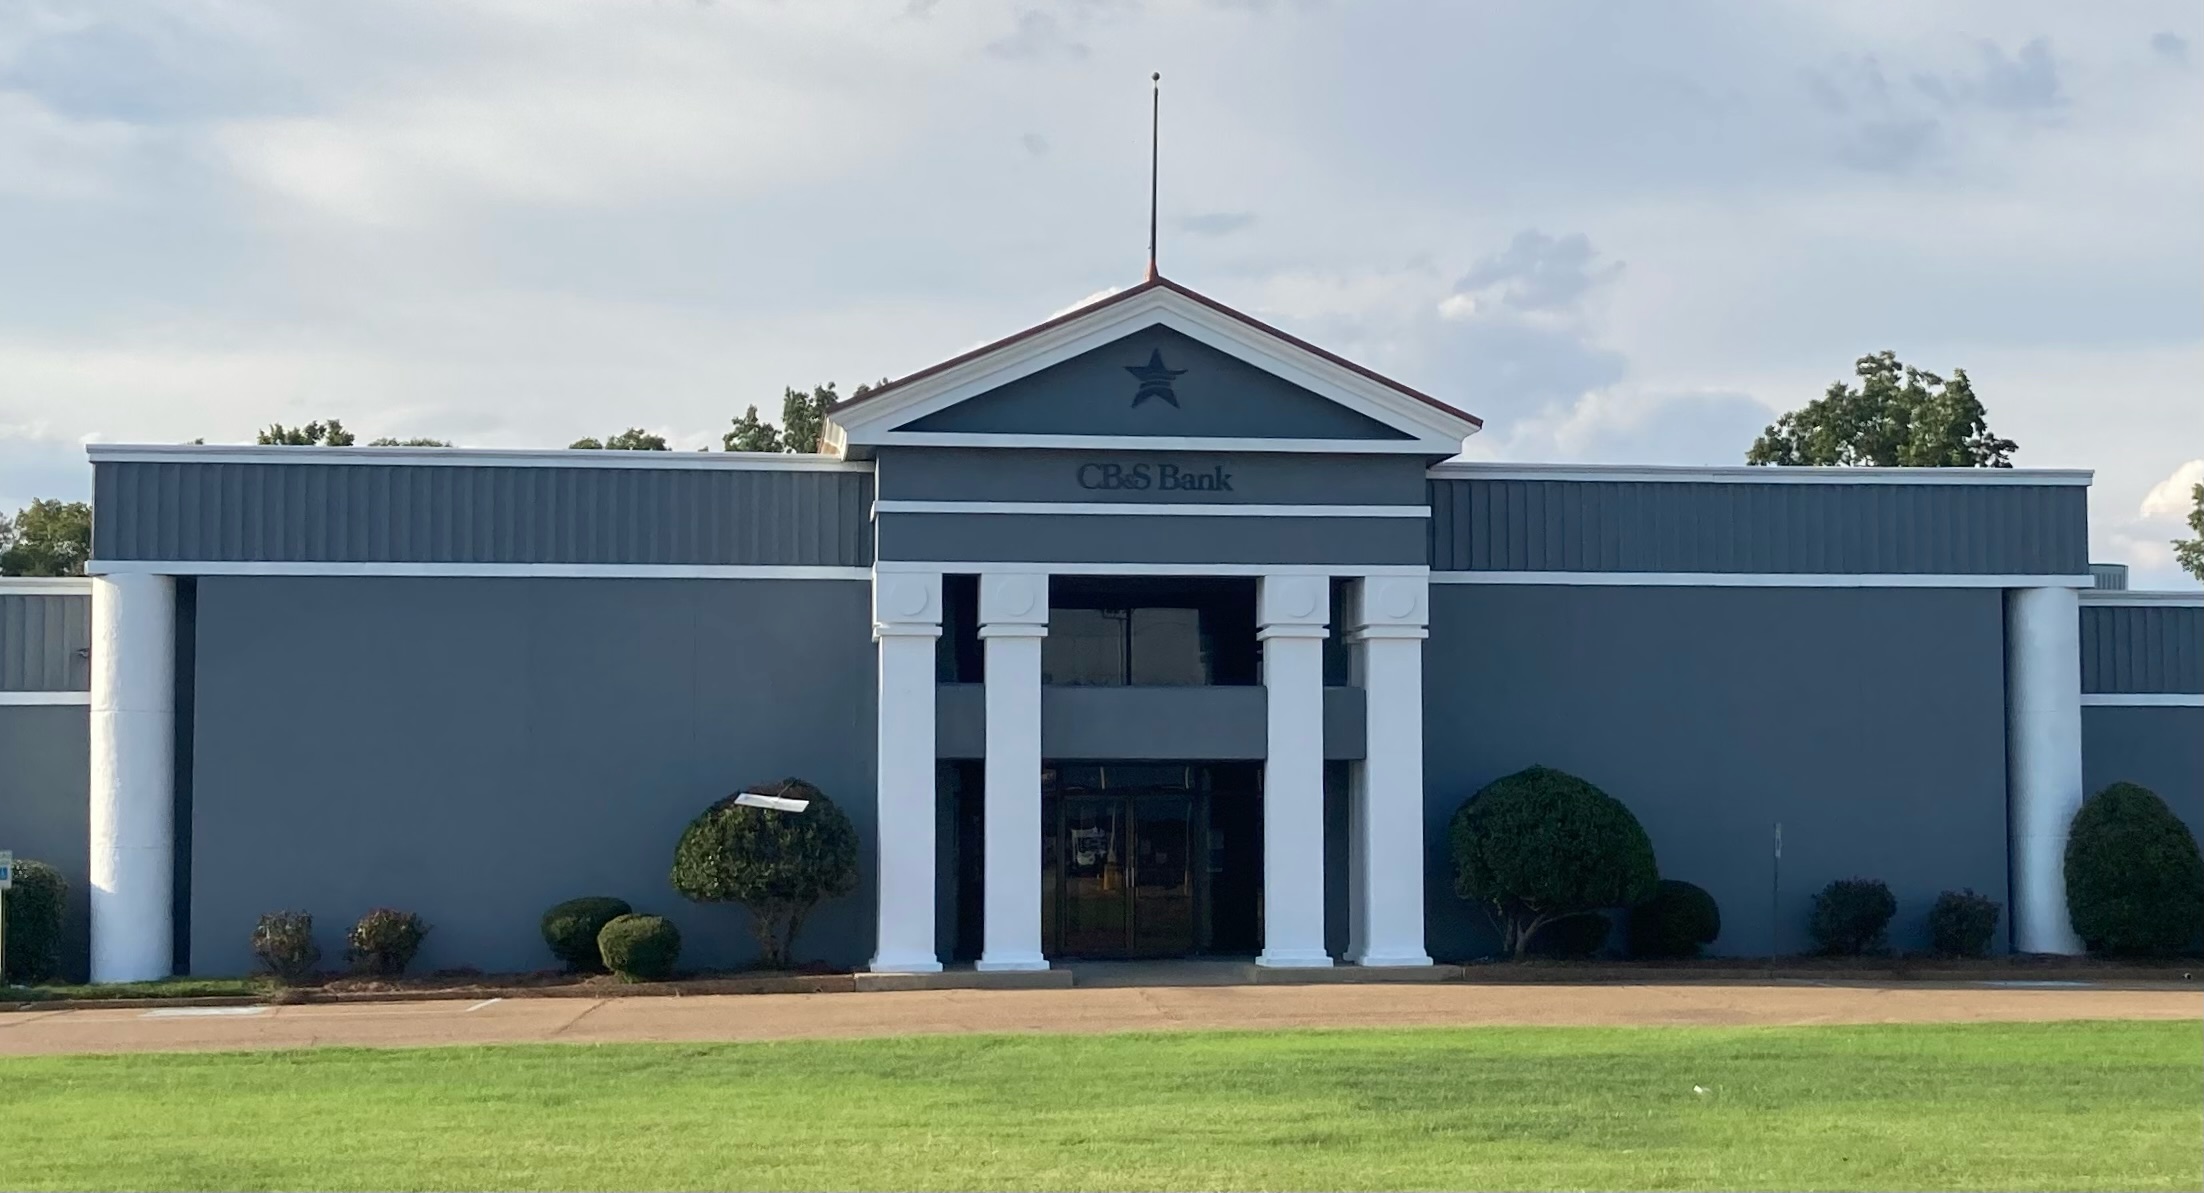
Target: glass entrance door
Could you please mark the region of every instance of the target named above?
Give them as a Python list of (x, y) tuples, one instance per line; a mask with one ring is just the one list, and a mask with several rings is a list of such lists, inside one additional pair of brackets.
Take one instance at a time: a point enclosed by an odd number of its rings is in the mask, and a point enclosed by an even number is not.
[(1066, 957), (1180, 957), (1198, 951), (1197, 842), (1204, 837), (1195, 795), (1143, 794), (1057, 796), (1044, 809), (1044, 933), (1045, 952)]

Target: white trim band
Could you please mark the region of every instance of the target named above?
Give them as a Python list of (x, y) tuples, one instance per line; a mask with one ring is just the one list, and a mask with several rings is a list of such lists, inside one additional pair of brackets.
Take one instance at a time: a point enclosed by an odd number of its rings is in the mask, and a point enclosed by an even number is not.
[(2082, 693), (2080, 700), (2083, 707), (2187, 707), (2204, 708), (2204, 693)]
[(0, 691), (0, 706), (47, 706), (90, 705), (90, 692), (86, 690), (69, 690), (65, 691)]
[(1866, 588), (2088, 588), (2093, 580), (2090, 576), (1873, 573), (1851, 574), (1807, 573), (1702, 573), (1565, 571), (1514, 572), (1504, 571), (1433, 571), (1430, 577), (1433, 584), (1547, 585), (1687, 587)]
[(872, 433), (856, 444), (862, 447), (932, 447), (1173, 452), (1316, 453), (1342, 455), (1365, 454), (1402, 454), (1429, 457), (1440, 453), (1429, 441), (1392, 439), (1301, 439), (1273, 438), (1017, 434), (890, 431)]
[(1426, 471), (1429, 477), (1441, 479), (1553, 481), (1760, 484), (2026, 486), (2062, 485), (2088, 486), (2094, 477), (2091, 470), (2047, 469), (1707, 466), (1487, 463), (1455, 459), (1438, 464)]
[(681, 565), (538, 563), (241, 561), (176, 561), (94, 560), (88, 567), (95, 574), (136, 574), (245, 576), (406, 577), (533, 578), (750, 579), (755, 580), (871, 580), (871, 569), (859, 566), (795, 565)]
[(889, 560), (876, 563), (874, 571), (888, 573), (982, 574), (1005, 571), (1045, 572), (1050, 575), (1199, 577), (1203, 576), (1258, 577), (1289, 573), (1328, 576), (1427, 576), (1425, 565), (1292, 563), (1093, 563), (1038, 561), (913, 561)]
[(1102, 502), (953, 501), (884, 499), (874, 502), (875, 513), (1150, 516), (1231, 517), (1429, 518), (1431, 510), (1425, 505), (1258, 504), (1217, 504)]
[(874, 466), (870, 461), (852, 462), (831, 456), (797, 453), (752, 453), (568, 449), (558, 450), (526, 449), (277, 446), (259, 445), (154, 445), (94, 443), (86, 446), (92, 463), (293, 464), (339, 465), (372, 464), (657, 470), (873, 472)]
[(88, 595), (91, 591), (92, 582), (89, 576), (70, 576), (66, 577), (0, 577), (0, 595), (60, 596), (65, 595)]
[(2079, 594), (2081, 603), (2086, 606), (2117, 607), (2181, 607), (2204, 608), (2204, 592), (2129, 590), (2104, 590), (2090, 589)]

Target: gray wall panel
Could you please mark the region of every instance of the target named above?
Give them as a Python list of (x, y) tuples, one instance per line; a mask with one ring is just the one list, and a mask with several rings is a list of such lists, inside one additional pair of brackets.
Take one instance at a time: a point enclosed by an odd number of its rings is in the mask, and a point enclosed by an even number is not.
[(423, 562), (865, 566), (870, 563), (870, 472), (346, 464), (124, 462), (95, 465), (95, 556), (121, 560)]
[(2087, 490), (2081, 486), (1622, 482), (1561, 480), (1435, 479), (1430, 482), (1434, 570), (1553, 571), (2087, 575)]
[(854, 965), (868, 957), (873, 936), (875, 684), (867, 583), (852, 581), (767, 581), (204, 577), (199, 583), (191, 922), (193, 970), (217, 975), (249, 969), (248, 934), (260, 913), (290, 907), (313, 913), (326, 958), (341, 960), (343, 931), (363, 911), (382, 904), (417, 910), (434, 926), (417, 966), (525, 970), (551, 965), (536, 924), (550, 903), (580, 894), (607, 893), (676, 919), (684, 934), (684, 965), (725, 968), (756, 955), (743, 910), (687, 904), (666, 883), (673, 848), (683, 826), (710, 802), (747, 783), (795, 775), (817, 782), (856, 822), (864, 861), (860, 890), (820, 908), (798, 945), (804, 955)]
[(1415, 565), (1424, 563), (1427, 534), (1423, 519), (1399, 518), (1151, 516), (890, 513), (879, 515), (879, 549), (882, 560), (954, 562), (1225, 564)]
[[(1425, 462), (1421, 457), (1292, 453), (1165, 453), (947, 448), (881, 448), (877, 454), (879, 496), (892, 500), (1023, 501), (1236, 504), (1379, 504), (1420, 506), (1426, 501)], [(1166, 463), (1197, 474), (1222, 468), (1231, 479), (1231, 491), (1187, 491), (1158, 488), (1087, 488), (1103, 481), (1096, 472), (1080, 473), (1085, 465), (1117, 465), (1122, 471), (1146, 463), (1152, 476)]]
[(2081, 611), (2082, 691), (2089, 693), (2204, 693), (2204, 607), (2129, 605), (2103, 606), (2084, 604)]
[[(1093, 687), (1052, 686), (1042, 688), (1042, 751), (1045, 759), (1108, 760), (1258, 760), (1267, 756), (1267, 691), (1255, 686), (1177, 687)], [(937, 753), (944, 759), (977, 759), (985, 757), (985, 707), (984, 684), (943, 684), (937, 690)], [(1325, 758), (1338, 760), (1363, 758), (1366, 730), (1363, 693), (1359, 688), (1326, 688), (1324, 698)]]
[[(1156, 325), (900, 426), (903, 432), (1394, 440), (1409, 436), (1177, 331)], [(1175, 376), (1168, 378), (1173, 398), (1139, 397), (1144, 382), (1128, 370), (1148, 366), (1154, 353)]]
[(71, 980), (84, 981), (88, 971), (89, 911), (88, 836), (88, 710), (86, 706), (0, 706), (0, 848), (12, 850), (19, 859), (41, 860), (58, 868), (70, 885), (63, 938), (63, 974)]
[(2095, 706), (2082, 708), (2084, 789), (2092, 794), (2117, 781), (2134, 782), (2157, 792), (2204, 843), (2204, 708)]
[(30, 594), (0, 593), (0, 691), (87, 691), (89, 684), (88, 658), (90, 597), (84, 593)]
[(1454, 895), (1446, 831), (1457, 807), (1486, 782), (1541, 763), (1582, 775), (1629, 806), (1652, 837), (1663, 874), (1706, 886), (1722, 907), (1721, 954), (1764, 954), (1770, 949), (1771, 826), (1785, 824), (1780, 923), (1784, 951), (1807, 950), (1806, 921), (1813, 894), (1830, 880), (1858, 875), (1886, 880), (1900, 901), (1891, 939), (1900, 949), (1925, 946), (1925, 916), (1938, 891), (1968, 887), (2008, 902), (2001, 592), (1958, 589), (1809, 589), (1434, 585), (1426, 674), (1427, 831), (1431, 951), (1441, 957), (1476, 955), (1495, 947), (1482, 915)]

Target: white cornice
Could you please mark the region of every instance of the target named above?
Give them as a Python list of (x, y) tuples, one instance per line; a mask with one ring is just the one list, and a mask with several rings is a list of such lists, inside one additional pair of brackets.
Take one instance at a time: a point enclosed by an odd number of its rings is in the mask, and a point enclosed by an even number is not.
[(1427, 474), (1435, 479), (1750, 484), (2034, 486), (2088, 486), (2094, 477), (2091, 470), (2047, 469), (1809, 467), (1733, 466), (1687, 466), (1517, 463), (1450, 460), (1433, 466)]
[(335, 465), (380, 464), (384, 465), (738, 471), (872, 471), (871, 462), (849, 462), (831, 456), (804, 454), (654, 451), (367, 447), (316, 447), (244, 445), (154, 445), (94, 443), (86, 446), (92, 463), (223, 463)]
[(67, 577), (0, 577), (0, 595), (26, 595), (59, 596), (88, 594), (91, 590), (92, 580), (87, 576), (71, 576)]
[(1786, 573), (1571, 571), (1433, 571), (1432, 584), (1473, 585), (1826, 588), (1992, 588), (1997, 589), (2064, 588), (2087, 589), (2093, 577), (2060, 575), (1880, 573)]
[[(915, 440), (886, 438), (905, 424), (1159, 323), (1412, 437), (1411, 441), (1372, 440), (1366, 450), (1459, 451), (1462, 441), (1478, 429), (1475, 424), (1274, 335), (1266, 333), (1165, 287), (1120, 302), (1099, 304), (1090, 312), (955, 364), (829, 417), (828, 443), (837, 446), (874, 446)], [(1061, 443), (1072, 436), (982, 436), (987, 443), (999, 446), (1032, 446), (1007, 440), (1046, 439)], [(1288, 440), (1255, 440), (1273, 445), (1262, 450), (1288, 450)], [(915, 442), (941, 442), (944, 437), (929, 435)], [(1173, 450), (1158, 439), (1152, 450)]]
[(2204, 591), (2169, 591), (2088, 589), (2081, 592), (2078, 597), (2084, 605), (2104, 607), (2185, 607), (2204, 608)]

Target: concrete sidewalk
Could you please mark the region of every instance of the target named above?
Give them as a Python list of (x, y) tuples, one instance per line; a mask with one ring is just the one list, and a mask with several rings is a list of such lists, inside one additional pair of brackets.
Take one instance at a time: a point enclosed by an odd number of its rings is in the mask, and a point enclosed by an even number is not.
[(2204, 994), (2191, 989), (2015, 988), (2010, 985), (1933, 986), (1799, 983), (1497, 986), (1446, 983), (1402, 985), (1087, 987), (1041, 990), (928, 990), (888, 993), (608, 998), (487, 999), (479, 1001), (36, 1011), (0, 1016), (0, 1055), (287, 1048), (333, 1045), (385, 1047), (554, 1042), (725, 1041), (903, 1036), (920, 1034), (1520, 1025), (1805, 1025), (1859, 1023), (2026, 1021), (2074, 1019), (2198, 1019), (2204, 1016)]

